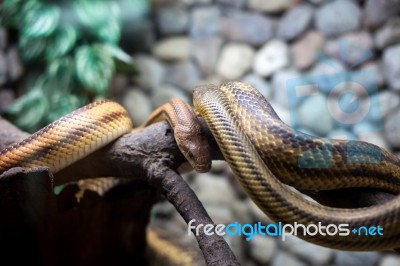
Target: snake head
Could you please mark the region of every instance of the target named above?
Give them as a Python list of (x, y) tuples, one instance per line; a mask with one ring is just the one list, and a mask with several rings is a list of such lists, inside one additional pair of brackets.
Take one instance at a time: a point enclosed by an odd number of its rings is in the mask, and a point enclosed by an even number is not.
[(181, 137), (175, 137), (178, 145), (182, 153), (195, 171), (202, 173), (210, 171), (211, 165), (211, 159), (210, 146), (205, 136), (199, 132), (193, 132), (175, 131), (175, 135), (179, 135)]

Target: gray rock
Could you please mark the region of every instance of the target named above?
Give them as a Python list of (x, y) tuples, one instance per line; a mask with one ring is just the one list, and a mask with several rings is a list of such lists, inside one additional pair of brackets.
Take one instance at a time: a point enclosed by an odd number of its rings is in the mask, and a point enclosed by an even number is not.
[(163, 82), (165, 75), (165, 69), (163, 65), (155, 58), (144, 54), (140, 54), (135, 56), (134, 57), (134, 61), (139, 73), (138, 75), (134, 77), (136, 82), (140, 87), (145, 89), (150, 90), (158, 86)]
[(248, 0), (248, 5), (250, 8), (258, 11), (275, 13), (283, 11), (292, 6), (296, 3), (296, 0), (267, 0), (269, 1), (261, 0)]
[(154, 93), (151, 98), (152, 106), (157, 107), (158, 107), (175, 97), (179, 98), (185, 101), (186, 102), (190, 103), (190, 100), (188, 96), (183, 91), (178, 88), (174, 86), (169, 84), (165, 84), (158, 87), (156, 89)]
[(375, 45), (380, 49), (382, 49), (390, 45), (392, 45), (400, 42), (400, 17), (391, 17), (385, 25), (376, 32), (375, 37)]
[(307, 98), (301, 103), (298, 109), (298, 113), (297, 120), (298, 124), (306, 129), (313, 131), (319, 135), (324, 136), (330, 132), (333, 128), (334, 124), (332, 117), (327, 108), (327, 98), (322, 94), (318, 94), (318, 95)]
[(212, 0), (179, 0), (182, 2), (187, 5), (199, 5), (208, 4), (212, 2)]
[(173, 84), (178, 86), (186, 90), (191, 93), (195, 86), (199, 84), (200, 78), (200, 74), (198, 69), (196, 65), (191, 61), (184, 61), (171, 65), (167, 70), (166, 81)]
[(356, 134), (361, 136), (362, 135), (366, 133), (375, 132), (376, 132), (380, 129), (375, 125), (367, 121), (362, 121), (362, 122), (354, 124), (353, 128), (353, 132)]
[(242, 8), (246, 5), (247, 1), (248, 0), (216, 0), (216, 2), (222, 5), (224, 5), (230, 7), (238, 8)]
[(266, 77), (283, 68), (289, 64), (289, 55), (288, 48), (286, 43), (278, 39), (274, 39), (265, 44), (256, 54), (255, 59), (253, 65), (253, 69), (255, 73), (261, 76)]
[(136, 126), (144, 123), (147, 119), (151, 112), (153, 108), (152, 109), (151, 103), (148, 97), (138, 88), (129, 88), (126, 92), (122, 102)]
[(238, 261), (243, 261), (244, 259), (244, 251), (245, 251), (242, 243), (242, 239), (240, 236), (236, 235), (233, 236), (225, 235), (224, 238), (227, 243), (232, 251), (235, 255), (237, 257)]
[(382, 24), (387, 21), (390, 16), (399, 12), (400, 10), (400, 6), (397, 0), (367, 0), (365, 4), (363, 17), (364, 19), (363, 23), (368, 27), (374, 28)]
[(1, 51), (0, 52), (0, 86), (6, 83), (7, 81), (7, 73), (8, 75), (7, 62), (6, 55)]
[(256, 235), (249, 241), (249, 245), (250, 255), (252, 257), (259, 263), (263, 265), (265, 265), (269, 263), (273, 257), (276, 251), (277, 247), (276, 240), (270, 237), (258, 235)]
[(223, 47), (218, 61), (216, 70), (218, 74), (222, 77), (227, 80), (238, 80), (246, 73), (250, 70), (253, 61), (254, 55), (254, 51), (252, 47), (246, 44), (233, 43), (229, 43)]
[(271, 106), (272, 106), (276, 113), (282, 121), (286, 124), (292, 126), (290, 127), (295, 127), (295, 125), (291, 122), (293, 122), (291, 119), (291, 114), (288, 109), (288, 108), (274, 101), (270, 101)]
[(339, 139), (352, 140), (356, 140), (358, 139), (356, 135), (353, 133), (347, 130), (343, 129), (335, 129), (328, 133), (327, 138), (332, 139)]
[(359, 141), (363, 141), (371, 143), (383, 148), (387, 150), (391, 150), (390, 146), (383, 136), (380, 132), (365, 132), (358, 134)]
[(400, 59), (399, 61), (400, 55), (400, 43), (399, 45), (393, 46), (386, 48), (383, 54), (383, 72), (386, 79), (391, 89), (398, 90), (400, 90)]
[(7, 46), (8, 41), (8, 37), (7, 30), (5, 28), (1, 27), (0, 28), (0, 50), (4, 50)]
[(399, 139), (400, 133), (400, 111), (398, 111), (388, 116), (384, 123), (384, 135), (389, 144), (394, 148), (400, 148), (400, 137)]
[(376, 94), (370, 97), (370, 105), (374, 108), (370, 108), (369, 117), (369, 118), (372, 122), (376, 122), (380, 123), (389, 115), (394, 111), (397, 109), (400, 104), (400, 96), (396, 92), (385, 90), (378, 94)]
[(337, 35), (349, 32), (358, 29), (360, 25), (361, 13), (360, 9), (354, 2), (347, 0), (335, 0), (323, 5), (317, 10), (315, 17), (315, 27), (320, 31), (326, 35), (329, 36)]
[(291, 40), (297, 37), (305, 31), (310, 25), (313, 16), (314, 10), (312, 6), (307, 4), (303, 4), (294, 7), (285, 13), (279, 23), (277, 33), (278, 36), (286, 40)]
[(360, 70), (356, 70), (351, 72), (351, 78), (356, 80), (359, 81), (366, 90), (371, 93), (377, 93), (378, 91), (378, 87), (382, 87), (385, 83), (382, 71), (382, 64), (380, 64), (373, 62), (368, 62), (370, 63), (363, 64)]
[(223, 41), (220, 37), (210, 37), (208, 38), (203, 38), (192, 40), (192, 54), (197, 64), (204, 75), (207, 76), (213, 74), (215, 70), (215, 66), (217, 63), (217, 61)]
[(310, 2), (314, 4), (319, 5), (323, 3), (325, 3), (331, 0), (307, 0)]
[(157, 202), (152, 208), (152, 213), (157, 216), (167, 217), (171, 217), (175, 212), (176, 211), (175, 208), (169, 201), (165, 200), (163, 201)]
[(271, 264), (269, 265), (274, 266), (283, 266), (281, 265), (290, 266), (303, 266), (307, 265), (297, 259), (292, 255), (288, 253), (279, 251), (281, 252), (279, 252), (275, 253), (275, 255)]
[(11, 47), (8, 51), (6, 56), (7, 58), (8, 78), (12, 81), (14, 81), (20, 78), (24, 72), (24, 67), (16, 47)]
[(242, 224), (251, 223), (253, 223), (253, 220), (250, 213), (247, 202), (243, 201), (236, 201), (235, 204), (232, 204), (232, 212), (235, 218), (235, 220)]
[[(328, 108), (330, 113), (338, 125), (338, 126), (347, 128), (354, 126), (362, 128), (360, 124), (366, 123), (367, 124), (371, 124), (374, 128), (378, 127), (382, 120), (382, 119), (372, 120), (371, 116), (374, 112), (377, 117), (379, 114), (379, 103), (375, 100), (371, 101), (371, 98), (357, 92), (357, 88), (363, 88), (361, 87), (357, 87), (353, 88), (353, 86), (360, 86), (356, 83), (342, 83), (335, 87), (339, 90), (343, 90), (344, 92), (337, 95), (331, 94), (328, 99)], [(353, 132), (357, 134), (359, 132)]]
[(224, 20), (222, 33), (228, 40), (236, 42), (242, 42), (257, 46), (263, 44), (270, 39), (273, 35), (273, 25), (272, 20), (267, 17), (260, 14), (245, 12), (234, 12)]
[(114, 95), (122, 100), (122, 96), (120, 95), (123, 95), (128, 87), (129, 87), (131, 82), (131, 78), (127, 75), (121, 74), (122, 73), (118, 73), (116, 74), (115, 74), (112, 80), (112, 82), (110, 86), (110, 91), (112, 91)]
[(195, 239), (195, 237), (192, 233), (188, 235), (187, 225), (179, 214), (175, 210), (171, 218), (167, 219), (159, 219), (159, 223), (153, 222), (156, 226), (164, 229), (163, 231), (168, 233), (168, 237), (171, 237), (171, 239), (175, 239), (179, 241), (182, 241), (182, 244), (191, 245), (196, 244), (190, 239)]
[(326, 265), (330, 260), (332, 256), (332, 253), (331, 249), (326, 248), (309, 243), (301, 239), (291, 235), (289, 235), (285, 241), (282, 241), (282, 246), (293, 254), (302, 258), (308, 261), (311, 265), (315, 265), (317, 266), (322, 265)]
[(328, 55), (342, 62), (345, 62), (348, 66), (358, 65), (368, 60), (372, 55), (373, 44), (373, 40), (371, 36), (368, 32), (362, 31), (360, 32), (349, 33), (337, 39), (326, 42), (324, 49), (324, 52)]
[(172, 37), (159, 41), (153, 48), (153, 55), (157, 58), (163, 60), (171, 61), (175, 61), (184, 60), (188, 58), (190, 54), (190, 41), (188, 37), (180, 36), (182, 37)]
[(216, 74), (211, 74), (211, 75), (206, 77), (203, 79), (201, 79), (197, 85), (201, 85), (214, 84), (216, 85), (224, 82), (226, 81), (222, 79), (222, 77)]
[(228, 166), (228, 165), (225, 161), (221, 160), (216, 160), (212, 162), (212, 166), (210, 171), (213, 173), (222, 173)]
[(221, 206), (226, 209), (230, 209), (228, 207), (235, 203), (236, 197), (231, 185), (226, 178), (217, 175), (206, 173), (197, 176), (193, 185), (195, 188), (196, 193), (202, 203), (208, 205)]
[(157, 10), (156, 16), (156, 20), (157, 26), (161, 34), (176, 34), (185, 32), (188, 30), (189, 22), (189, 16), (187, 10), (179, 6), (163, 6)]
[(242, 82), (246, 83), (252, 86), (262, 93), (261, 94), (267, 99), (270, 99), (272, 94), (272, 88), (268, 82), (269, 81), (267, 81), (261, 77), (253, 73), (251, 73), (247, 75), (242, 79)]
[[(202, 192), (201, 196), (201, 200), (199, 196), (199, 198), (202, 202), (207, 210), (207, 212), (215, 224), (228, 224), (233, 222), (236, 221), (236, 217), (234, 217), (234, 216), (231, 209), (226, 207), (219, 201), (213, 202), (215, 201), (209, 201), (203, 202), (204, 197), (206, 197), (206, 192)], [(214, 177), (217, 178), (222, 178), (220, 177)]]
[(295, 67), (301, 69), (305, 69), (309, 67), (314, 63), (317, 58), (317, 53), (321, 51), (324, 41), (324, 37), (321, 33), (314, 31), (309, 31), (292, 45), (292, 54)]
[(335, 257), (334, 261), (337, 265), (356, 266), (361, 266), (359, 265), (368, 266), (372, 266), (376, 264), (380, 257), (380, 256), (378, 252), (353, 252), (339, 251), (335, 251)]
[(388, 255), (384, 255), (384, 256), (381, 260), (379, 264), (379, 266), (396, 266), (400, 265), (400, 256), (396, 255), (386, 254)]
[(367, 95), (364, 88), (355, 82), (344, 82), (338, 84), (335, 88), (334, 92), (338, 92), (337, 94), (331, 93), (328, 98), (327, 106), (329, 111), (331, 115), (339, 126), (346, 127), (352, 126), (365, 121), (368, 119), (368, 112), (373, 108), (377, 108), (376, 106), (372, 106), (369, 102), (365, 100), (364, 95)]
[(344, 66), (339, 62), (333, 59), (330, 59), (325, 61), (319, 62), (309, 71), (307, 76), (304, 77), (305, 80), (309, 79), (311, 84), (315, 83), (316, 76), (318, 79), (318, 90), (326, 93), (330, 93), (333, 88), (338, 84), (338, 79), (334, 76), (338, 73), (341, 73), (346, 71)]
[(13, 90), (7, 89), (0, 89), (0, 114), (2, 113), (11, 105), (15, 98), (15, 94)]
[(221, 25), (220, 23), (221, 17), (221, 13), (220, 9), (216, 6), (200, 6), (194, 8), (191, 13), (190, 18), (191, 23), (190, 28), (190, 36), (195, 39), (198, 38), (210, 37), (215, 36), (219, 33)]
[(291, 79), (300, 77), (300, 73), (297, 70), (293, 69), (286, 69), (277, 72), (273, 75), (272, 80), (273, 96), (273, 100), (280, 104), (284, 107), (289, 107), (289, 98), (290, 96), (292, 101), (293, 100), (299, 101), (302, 99), (300, 97), (296, 97), (291, 91), (291, 95), (288, 95), (288, 89), (287, 82)]

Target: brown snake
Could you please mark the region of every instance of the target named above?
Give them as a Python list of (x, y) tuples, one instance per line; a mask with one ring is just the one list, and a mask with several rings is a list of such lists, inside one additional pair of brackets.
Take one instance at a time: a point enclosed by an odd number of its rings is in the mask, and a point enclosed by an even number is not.
[[(239, 82), (227, 82), (218, 87), (212, 86), (198, 86), (193, 95), (195, 109), (206, 122), (237, 179), (256, 204), (273, 220), (285, 223), (318, 224), (349, 224), (349, 229), (361, 226), (380, 226), (384, 228), (384, 235), (375, 237), (354, 235), (342, 236), (324, 236), (320, 234), (309, 236), (297, 235), (305, 240), (328, 247), (349, 250), (380, 250), (400, 247), (400, 197), (378, 206), (355, 209), (342, 209), (323, 206), (305, 199), (288, 188), (285, 183), (303, 189), (330, 189), (346, 187), (372, 187), (384, 189), (396, 193), (400, 191), (399, 159), (390, 153), (374, 145), (363, 142), (349, 142), (316, 138), (294, 130), (282, 122), (269, 104), (258, 91), (249, 86)], [(132, 123), (122, 107), (110, 101), (101, 101), (82, 108), (60, 119), (34, 134), (26, 140), (11, 146), (0, 152), (0, 173), (16, 166), (28, 168), (36, 166), (48, 166), (54, 173), (131, 130)], [(159, 108), (145, 125), (167, 118), (174, 129), (174, 134), (181, 151), (194, 168), (199, 171), (207, 171), (210, 165), (209, 147), (202, 134), (194, 113), (188, 105), (175, 100), (165, 106)], [(319, 168), (299, 168), (299, 161), (319, 163)], [(379, 163), (371, 163), (371, 159), (376, 159), (377, 152), (379, 156)], [(351, 162), (348, 158), (351, 150)]]

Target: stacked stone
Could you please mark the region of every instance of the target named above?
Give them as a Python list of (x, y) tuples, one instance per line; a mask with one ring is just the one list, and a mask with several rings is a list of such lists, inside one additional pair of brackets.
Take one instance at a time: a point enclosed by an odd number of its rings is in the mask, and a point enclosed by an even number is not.
[[(195, 86), (207, 83), (217, 84), (231, 80), (239, 80), (253, 85), (268, 99), (284, 122), (307, 133), (330, 138), (343, 138), (364, 140), (396, 152), (400, 147), (400, 5), (398, 0), (197, 0), (154, 0), (154, 11), (151, 30), (146, 33), (147, 51), (133, 55), (140, 74), (132, 79), (118, 74), (113, 81), (113, 90), (127, 108), (137, 125), (144, 122), (152, 110), (173, 97), (178, 97), (191, 103), (191, 93)], [(247, 242), (244, 236), (227, 236), (227, 240), (242, 265), (381, 265), (400, 265), (400, 256), (393, 253), (368, 252), (364, 253), (337, 251), (316, 246), (291, 236), (284, 242), (278, 238), (257, 236)], [(209, 174), (190, 174), (185, 177), (201, 200), (215, 223), (227, 224), (237, 221), (242, 224), (269, 223), (269, 219), (249, 200), (233, 178), (225, 163), (217, 162)], [(0, 113), (13, 100), (14, 94), (8, 87), (22, 75), (23, 69), (15, 47), (9, 46), (5, 29), (0, 27)], [(162, 227), (174, 238), (185, 244), (197, 247), (194, 237), (187, 234), (187, 227), (183, 220), (166, 201), (155, 206), (153, 225)], [(365, 112), (366, 116), (357, 123), (346, 123), (347, 115), (357, 108)], [(303, 98), (290, 92), (290, 84), (294, 81), (305, 82)], [(331, 99), (339, 103), (339, 109), (327, 108)], [(351, 88), (355, 94), (345, 94)], [(315, 87), (315, 77), (319, 77)]]
[[(135, 80), (136, 86), (128, 90), (124, 101), (134, 117), (138, 115), (137, 122), (142, 123), (153, 108), (173, 97), (180, 97), (190, 102), (192, 91), (196, 85), (208, 83), (218, 84), (230, 80), (239, 80), (253, 85), (270, 101), (284, 122), (309, 134), (332, 138), (341, 138), (365, 140), (394, 151), (400, 146), (400, 4), (394, 0), (370, 0), (362, 1), (340, 0), (274, 0), (270, 1), (252, 0), (181, 0), (177, 1), (160, 1), (154, 11), (154, 31), (148, 33), (154, 41), (147, 53), (135, 54), (136, 62), (141, 73)], [(228, 236), (227, 241), (243, 265), (400, 265), (400, 256), (376, 252), (361, 253), (337, 251), (316, 246), (293, 237), (283, 241), (273, 237), (257, 236), (247, 242), (243, 236)], [(224, 163), (217, 163), (210, 174), (189, 174), (187, 179), (216, 223), (228, 224), (237, 221), (242, 224), (259, 222), (268, 223), (269, 219), (245, 196)], [(194, 238), (188, 235), (185, 223), (168, 203), (164, 201), (155, 208), (154, 225), (164, 227), (174, 238), (181, 239), (182, 243), (196, 245)], [(289, 80), (305, 80), (310, 77), (321, 77), (317, 86), (304, 86), (307, 97), (300, 97), (291, 102), (288, 91)], [(346, 113), (355, 109), (352, 105), (365, 111), (365, 117), (356, 123), (346, 124)], [(326, 108), (329, 99), (345, 104), (338, 110)], [(353, 86), (358, 87), (351, 81), (361, 81), (361, 93), (359, 88), (354, 89), (355, 95), (348, 95), (344, 92)], [(342, 84), (341, 75), (348, 75), (349, 79)]]

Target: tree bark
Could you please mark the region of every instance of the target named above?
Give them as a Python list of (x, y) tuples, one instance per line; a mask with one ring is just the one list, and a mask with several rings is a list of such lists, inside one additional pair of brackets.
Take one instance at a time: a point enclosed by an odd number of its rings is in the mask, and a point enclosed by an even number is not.
[[(40, 264), (56, 261), (62, 264), (105, 264), (114, 261), (117, 256), (119, 264), (128, 261), (141, 263), (145, 261), (144, 255), (145, 231), (151, 207), (157, 197), (154, 188), (165, 195), (187, 222), (194, 219), (199, 223), (214, 224), (197, 197), (176, 171), (185, 160), (175, 143), (172, 131), (167, 122), (162, 122), (122, 136), (118, 140), (57, 173), (53, 177), (44, 167), (27, 171), (17, 167), (7, 172), (0, 179), (4, 189), (10, 192), (9, 197), (3, 197), (3, 203), (0, 207), (0, 211), (11, 218), (2, 228), (8, 228), (2, 242), (5, 247), (16, 247), (19, 241), (11, 245), (13, 232), (19, 230), (12, 225), (14, 220), (29, 221), (29, 226), (23, 224), (17, 227), (29, 228), (20, 238), (26, 243), (40, 243), (33, 248), (36, 260)], [(104, 199), (85, 197), (86, 203), (92, 208), (85, 208), (85, 203), (76, 206), (70, 196), (75, 194), (70, 191), (63, 191), (57, 198), (52, 192), (52, 186), (84, 179), (105, 176), (119, 177), (135, 181), (127, 183), (131, 186), (130, 192), (126, 191)], [(207, 265), (238, 265), (237, 260), (222, 236), (207, 236), (201, 234), (196, 237)], [(29, 136), (4, 120), (0, 118), (0, 149)], [(33, 215), (28, 209), (32, 202), (37, 205), (37, 213)], [(129, 240), (124, 239), (129, 228), (134, 228), (128, 235), (133, 237)], [(217, 150), (213, 152), (213, 158), (222, 158)], [(129, 242), (130, 249), (117, 243)], [(76, 256), (65, 256), (64, 249)], [(29, 232), (29, 241), (24, 240), (24, 235)], [(204, 127), (210, 139), (212, 140), (210, 133)], [(10, 215), (10, 210), (15, 210), (14, 215)], [(34, 225), (30, 225), (32, 220), (37, 221)], [(105, 242), (98, 238), (102, 238), (110, 240)], [(133, 210), (128, 215), (127, 208)], [(51, 224), (44, 228), (43, 224)], [(21, 215), (27, 218), (22, 220)]]

